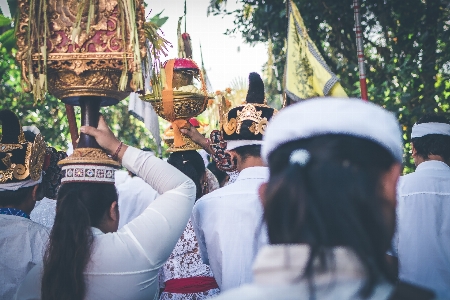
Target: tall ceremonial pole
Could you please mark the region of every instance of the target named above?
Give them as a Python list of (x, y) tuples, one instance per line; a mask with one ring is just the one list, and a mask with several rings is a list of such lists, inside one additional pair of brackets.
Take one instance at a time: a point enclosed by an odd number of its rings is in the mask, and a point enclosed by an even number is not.
[(368, 98), (365, 67), (364, 60), (364, 55), (363, 36), (361, 24), (360, 5), (358, 0), (353, 0), (354, 15), (355, 21), (356, 42), (357, 48), (357, 52), (359, 71), (360, 86), (361, 94), (361, 98), (367, 102)]

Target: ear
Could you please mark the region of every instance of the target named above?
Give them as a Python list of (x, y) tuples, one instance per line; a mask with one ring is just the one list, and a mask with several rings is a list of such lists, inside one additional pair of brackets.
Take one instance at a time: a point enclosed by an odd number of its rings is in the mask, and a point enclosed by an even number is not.
[(233, 166), (237, 167), (239, 166), (241, 161), (241, 157), (235, 152), (237, 151), (229, 150), (231, 151), (226, 151), (230, 156), (231, 162), (235, 165)]
[(114, 221), (118, 221), (119, 219), (119, 214), (118, 203), (119, 202), (115, 201), (111, 204), (109, 211), (109, 218)]
[(400, 163), (396, 163), (391, 166), (389, 170), (382, 175), (381, 179), (381, 183), (383, 190), (383, 194), (388, 201), (395, 207), (396, 205), (397, 186), (398, 180), (401, 174), (402, 166)]
[(411, 152), (412, 150), (411, 154), (412, 152), (412, 157), (414, 157), (414, 159), (417, 155), (417, 150), (415, 148), (413, 143), (411, 141)]
[[(38, 185), (35, 185), (31, 191), (31, 199), (33, 199), (33, 203), (34, 202), (38, 201), (37, 197), (39, 185), (41, 184), (36, 184)], [(43, 199), (38, 199), (41, 200)]]
[(267, 187), (267, 183), (264, 183), (260, 185), (258, 191), (259, 197), (262, 204), (264, 207), (265, 201), (266, 203), (265, 198), (265, 194)]

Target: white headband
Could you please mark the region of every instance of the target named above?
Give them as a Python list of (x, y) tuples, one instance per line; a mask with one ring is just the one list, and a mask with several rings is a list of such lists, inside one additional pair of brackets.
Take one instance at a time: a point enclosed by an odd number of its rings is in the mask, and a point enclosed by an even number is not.
[(21, 188), (30, 187), (38, 184), (42, 182), (42, 173), (39, 179), (40, 180), (35, 181), (31, 179), (23, 181), (11, 183), (0, 184), (0, 192), (7, 191), (16, 191)]
[(433, 134), (445, 135), (450, 136), (450, 124), (433, 122), (429, 122), (431, 123), (427, 123), (415, 124), (412, 129), (411, 138), (418, 138), (422, 137), (426, 135)]
[(73, 164), (71, 165), (66, 165), (62, 167), (63, 177), (60, 183), (73, 182), (87, 182), (110, 183), (115, 184), (115, 168), (113, 167), (102, 165), (77, 165)]
[(271, 120), (268, 125), (265, 134), (263, 138), (264, 142), (262, 146), (261, 155), (266, 164), (270, 154), (277, 148), (282, 145), (291, 141), (310, 138), (321, 135), (334, 134), (342, 134), (370, 140), (377, 143), (389, 151), (395, 158), (398, 162), (402, 162), (403, 148), (403, 142), (399, 125), (396, 117), (391, 113), (377, 105), (357, 99), (323, 97), (298, 102), (283, 109), (275, 116)]
[(261, 140), (226, 140), (227, 144), (227, 150), (232, 150), (239, 147), (253, 145), (262, 145), (263, 141)]

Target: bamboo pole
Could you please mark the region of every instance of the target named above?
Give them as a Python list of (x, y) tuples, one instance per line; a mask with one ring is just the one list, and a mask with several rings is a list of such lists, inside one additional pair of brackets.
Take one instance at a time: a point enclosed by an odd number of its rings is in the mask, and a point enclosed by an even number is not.
[(73, 149), (75, 149), (77, 146), (78, 134), (78, 130), (75, 115), (74, 109), (72, 105), (66, 104), (65, 103), (66, 112), (68, 120), (69, 126), (69, 130), (70, 132)]
[(362, 99), (367, 101), (368, 99), (366, 75), (364, 60), (364, 54), (363, 35), (362, 31), (361, 22), (360, 7), (359, 0), (353, 0), (353, 4), (355, 23), (356, 42), (359, 72), (360, 85), (361, 97)]

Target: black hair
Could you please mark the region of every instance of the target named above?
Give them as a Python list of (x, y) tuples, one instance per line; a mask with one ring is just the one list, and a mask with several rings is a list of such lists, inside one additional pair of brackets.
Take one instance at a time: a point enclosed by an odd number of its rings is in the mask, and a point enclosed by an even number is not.
[(32, 187), (27, 187), (21, 188), (15, 191), (4, 191), (0, 192), (0, 207), (15, 206), (19, 206), (24, 202), (25, 202), (31, 192), (35, 186), (30, 186)]
[[(437, 155), (442, 157), (444, 161), (448, 162), (450, 159), (450, 136), (443, 135), (437, 134), (430, 134), (422, 137), (412, 138), (411, 140), (416, 151), (418, 155), (424, 159), (428, 159), (430, 155)], [(422, 117), (418, 120), (417, 124), (428, 123), (441, 123), (450, 124), (450, 122), (445, 116), (436, 114), (427, 114)]]
[[(385, 258), (385, 254), (390, 245), (393, 224), (387, 222), (383, 213), (383, 206), (386, 202), (380, 194), (380, 178), (395, 162), (393, 155), (379, 144), (365, 139), (343, 135), (330, 134), (286, 143), (273, 151), (269, 157), (270, 178), (264, 195), (264, 217), (267, 223), (270, 244), (308, 244), (311, 248), (311, 252), (304, 275), (310, 283), (311, 294), (314, 295), (313, 279), (314, 275), (313, 262), (319, 258), (321, 270), (330, 270), (329, 262), (333, 260), (330, 248), (338, 246), (348, 247), (354, 251), (365, 267), (367, 279), (360, 292), (362, 299), (370, 296), (376, 284), (382, 279), (393, 280), (389, 267)], [(290, 163), (290, 156), (296, 149), (305, 149), (310, 155), (309, 161), (303, 166), (297, 163)], [(392, 211), (392, 221), (396, 213)]]
[(221, 186), (223, 186), (223, 184), (227, 177), (228, 176), (226, 172), (223, 171), (218, 168), (216, 162), (212, 161), (214, 162), (210, 162), (207, 166), (208, 169), (214, 174), (220, 185)]
[(51, 232), (49, 242), (44, 258), (43, 276), (41, 286), (41, 300), (57, 300), (61, 299), (72, 300), (84, 299), (86, 292), (86, 284), (84, 276), (84, 272), (90, 260), (94, 238), (90, 227), (98, 227), (103, 222), (104, 218), (112, 203), (118, 200), (117, 193), (114, 184), (100, 183), (63, 183), (58, 191), (55, 221)]
[(238, 147), (232, 150), (233, 151), (234, 151), (243, 159), (241, 160), (245, 160), (250, 157), (260, 157), (261, 155), (261, 145), (249, 145), (245, 146)]
[(201, 180), (204, 175), (206, 170), (204, 162), (202, 157), (197, 151), (193, 150), (187, 151), (181, 151), (172, 153), (169, 157), (167, 162), (179, 170), (191, 179), (193, 180), (196, 186), (196, 199), (199, 199), (203, 194), (203, 189)]

